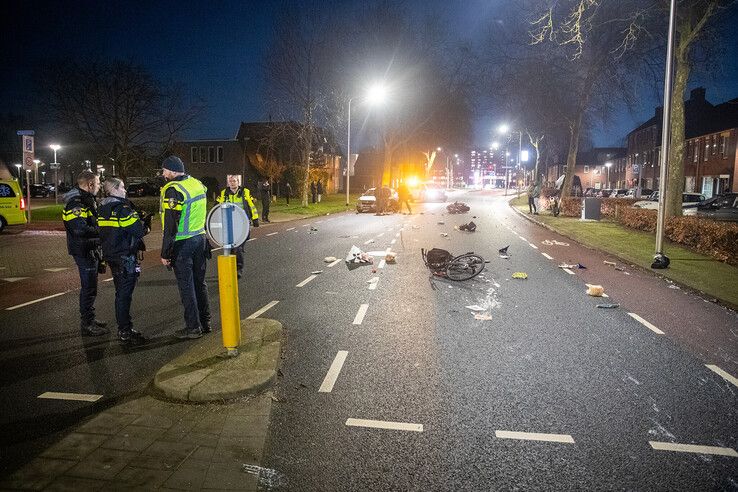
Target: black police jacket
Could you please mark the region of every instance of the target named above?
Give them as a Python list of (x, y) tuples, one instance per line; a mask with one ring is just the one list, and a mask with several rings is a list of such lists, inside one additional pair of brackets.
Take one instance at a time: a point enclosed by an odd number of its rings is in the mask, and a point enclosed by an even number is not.
[(100, 234), (100, 239), (103, 257), (108, 263), (120, 263), (122, 257), (135, 255), (142, 247), (142, 240), (145, 234), (145, 227), (138, 214), (127, 199), (110, 196), (102, 200), (98, 209), (98, 223)]
[(92, 251), (99, 246), (99, 233), (97, 223), (97, 209), (95, 199), (92, 194), (77, 187), (73, 187), (64, 197), (65, 205), (62, 216), (66, 232), (68, 251), (70, 255), (83, 257), (90, 256)]

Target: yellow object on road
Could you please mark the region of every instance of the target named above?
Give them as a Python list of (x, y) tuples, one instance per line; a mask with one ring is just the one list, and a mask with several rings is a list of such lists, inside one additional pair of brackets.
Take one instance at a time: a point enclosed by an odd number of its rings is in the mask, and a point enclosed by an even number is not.
[(516, 272), (512, 274), (512, 278), (515, 279), (527, 279), (528, 277), (528, 275), (526, 273), (522, 272)]
[(238, 293), (238, 282), (236, 268), (236, 255), (222, 255), (218, 257), (218, 271), (222, 332), (223, 344), (230, 356), (234, 356), (238, 354), (238, 348), (241, 341), (240, 318), (240, 311)]

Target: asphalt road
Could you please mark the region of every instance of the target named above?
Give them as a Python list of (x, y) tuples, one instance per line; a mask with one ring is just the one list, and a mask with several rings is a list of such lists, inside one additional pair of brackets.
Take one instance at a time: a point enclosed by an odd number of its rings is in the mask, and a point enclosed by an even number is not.
[[(492, 193), (469, 193), (460, 197), (473, 207), (467, 215), (449, 216), (442, 203), (420, 206), (424, 214), (384, 216), (346, 214), (260, 227), (246, 247), (246, 274), (241, 283), (241, 310), (244, 317), (278, 300), (263, 316), (281, 320), (287, 335), (265, 463), (282, 477), (282, 488), (293, 490), (495, 490), (502, 489), (717, 490), (738, 488), (738, 457), (654, 449), (648, 441), (713, 446), (706, 451), (726, 453), (738, 449), (738, 388), (705, 365), (714, 365), (734, 376), (738, 374), (738, 316), (689, 292), (675, 289), (648, 273), (627, 268), (628, 276), (601, 263), (607, 258), (527, 222)], [(142, 349), (124, 350), (112, 339), (79, 338), (74, 270), (47, 273), (4, 284), (0, 297), (0, 380), (3, 411), (0, 429), (3, 473), (31, 457), (81, 418), (145, 388), (156, 369), (188, 347), (170, 337), (182, 324), (182, 312), (172, 274), (156, 264), (152, 253), (135, 294), (133, 313), (136, 327), (155, 340)], [(473, 250), (490, 261), (482, 277), (461, 283), (430, 279), (420, 257), (420, 248), (441, 247), (457, 254)], [(349, 270), (342, 261), (332, 266), (323, 262), (325, 256), (345, 257), (353, 243), (366, 251), (397, 251), (398, 264)], [(96, 403), (38, 399), (46, 391), (103, 395)], [(99, 316), (113, 321), (111, 282), (102, 282), (97, 307)], [(403, 423), (402, 430), (347, 426), (348, 419)], [(329, 393), (327, 373), (341, 350), (345, 359)], [(610, 299), (588, 298), (585, 283), (602, 283)], [(213, 314), (217, 325), (217, 288), (213, 261), (209, 273)], [(467, 305), (483, 305), (491, 320), (475, 320)], [(473, 235), (452, 228), (471, 219), (479, 225)], [(587, 264), (589, 269), (566, 273), (558, 262)], [(67, 290), (71, 292), (8, 311), (15, 306)], [(627, 313), (634, 313), (665, 334), (657, 334)], [(496, 249), (510, 244), (510, 259), (500, 259)], [(620, 309), (596, 309), (601, 302), (618, 302)], [(510, 279), (515, 271), (527, 272), (528, 280)], [(0, 248), (27, 241), (19, 236)], [(551, 434), (542, 437), (504, 432)]]

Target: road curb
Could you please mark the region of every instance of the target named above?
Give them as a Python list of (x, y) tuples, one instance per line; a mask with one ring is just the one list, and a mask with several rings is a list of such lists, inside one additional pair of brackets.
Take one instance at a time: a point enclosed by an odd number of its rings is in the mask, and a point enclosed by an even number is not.
[(162, 367), (155, 375), (152, 386), (155, 393), (175, 401), (200, 403), (224, 401), (261, 392), (275, 382), (280, 358), (282, 339), (282, 325), (278, 321), (262, 318), (241, 320), (242, 340), (237, 357), (226, 357), (220, 336), (216, 334), (208, 335), (199, 340), (186, 352)]

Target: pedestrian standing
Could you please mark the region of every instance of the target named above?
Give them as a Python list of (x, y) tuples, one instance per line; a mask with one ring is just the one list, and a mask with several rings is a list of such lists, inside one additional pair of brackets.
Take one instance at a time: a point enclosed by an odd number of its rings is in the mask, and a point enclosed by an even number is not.
[[(249, 190), (240, 186), (240, 176), (236, 175), (228, 175), (228, 187), (221, 191), (217, 199), (218, 203), (231, 202), (244, 209), (253, 227), (259, 227), (259, 217), (257, 209), (254, 203)], [(237, 278), (241, 279), (244, 264), (243, 255), (243, 244), (231, 250), (236, 254), (237, 270)], [(251, 232), (249, 228), (249, 233), (246, 241), (250, 238)]]
[(399, 185), (398, 190), (398, 199), (399, 201), (398, 208), (401, 213), (403, 202), (407, 206), (408, 214), (412, 215), (412, 211), (409, 203), (411, 196), (409, 188), (405, 182), (404, 182)]
[(286, 204), (289, 205), (290, 201), (290, 197), (292, 193), (292, 189), (291, 185), (289, 181), (287, 181), (286, 184), (285, 188), (286, 192)]
[(95, 319), (95, 311), (94, 304), (97, 293), (98, 276), (100, 265), (99, 245), (100, 245), (95, 196), (99, 191), (100, 183), (98, 175), (88, 170), (84, 170), (77, 176), (77, 185), (64, 195), (65, 207), (62, 216), (65, 228), (68, 252), (73, 258), (78, 268), (81, 286), (79, 297), (80, 327), (82, 336), (100, 336), (108, 333), (105, 322)]
[(315, 181), (311, 181), (310, 184), (311, 200), (313, 204), (315, 204), (317, 199), (317, 189)]
[(205, 233), (205, 224), (207, 209), (206, 188), (200, 181), (186, 174), (183, 162), (177, 156), (169, 156), (162, 162), (162, 174), (168, 182), (161, 190), (160, 201), (160, 211), (162, 219), (163, 238), (161, 252), (161, 263), (174, 269), (183, 308), (186, 326), (174, 333), (176, 337), (182, 339), (195, 339), (211, 331), (209, 299), (205, 280), (206, 266), (206, 256), (209, 250)]
[(321, 180), (319, 179), (317, 182), (316, 188), (317, 194), (317, 202), (320, 203), (322, 199), (322, 195), (324, 190), (323, 185)]
[(534, 187), (533, 192), (533, 207), (534, 211), (533, 213), (534, 215), (538, 215), (539, 200), (541, 192), (541, 182), (537, 181)]
[(120, 342), (126, 345), (139, 345), (148, 341), (141, 333), (134, 330), (130, 313), (133, 292), (140, 274), (140, 267), (137, 256), (139, 251), (146, 250), (142, 240), (146, 232), (143, 222), (126, 197), (124, 182), (117, 178), (108, 178), (104, 184), (104, 191), (108, 196), (101, 201), (98, 213), (98, 222), (103, 258), (110, 268), (115, 288), (115, 312), (118, 329), (118, 337)]
[(270, 223), (269, 216), (270, 206), (272, 197), (271, 188), (269, 180), (265, 180), (261, 183), (260, 190), (260, 196), (262, 203), (262, 218), (265, 223)]
[(532, 183), (528, 188), (527, 192), (528, 198), (529, 214), (533, 214), (536, 210), (535, 206), (536, 207), (533, 194), (534, 194), (534, 186)]

